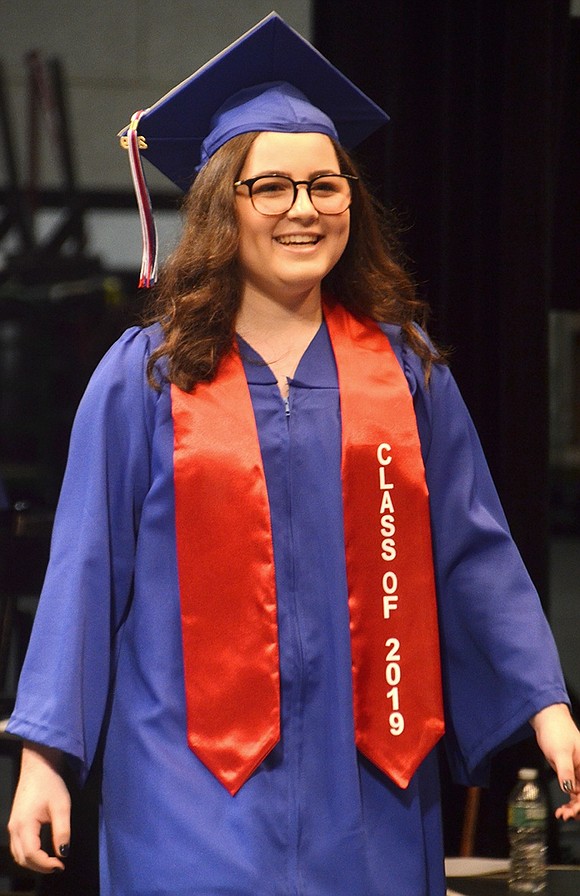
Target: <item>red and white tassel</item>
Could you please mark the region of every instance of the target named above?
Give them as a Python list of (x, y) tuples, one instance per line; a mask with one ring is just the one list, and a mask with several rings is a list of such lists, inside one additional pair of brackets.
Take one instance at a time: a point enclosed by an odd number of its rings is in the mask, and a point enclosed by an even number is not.
[(156, 282), (158, 261), (157, 236), (151, 201), (144, 174), (139, 149), (139, 137), (137, 132), (138, 122), (144, 110), (140, 110), (133, 115), (127, 133), (127, 145), (132, 178), (139, 211), (142, 235), (142, 262), (139, 283), (139, 287), (150, 287)]

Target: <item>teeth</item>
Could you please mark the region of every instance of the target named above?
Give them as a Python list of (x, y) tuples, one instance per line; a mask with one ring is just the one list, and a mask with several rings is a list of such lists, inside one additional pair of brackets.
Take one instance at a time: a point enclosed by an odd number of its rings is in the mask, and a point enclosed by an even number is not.
[(293, 245), (314, 244), (318, 242), (318, 236), (310, 235), (297, 235), (293, 236), (284, 237), (278, 237), (276, 240), (284, 245)]

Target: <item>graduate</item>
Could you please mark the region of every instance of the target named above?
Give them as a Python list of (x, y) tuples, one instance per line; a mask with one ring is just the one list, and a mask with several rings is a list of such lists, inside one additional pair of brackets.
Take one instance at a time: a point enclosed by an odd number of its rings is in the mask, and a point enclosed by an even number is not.
[[(152, 107), (136, 115), (121, 137), (129, 153), (142, 216), (145, 247), (141, 281), (150, 287), (156, 279), (155, 233), (140, 160), (143, 155), (186, 192), (183, 237), (158, 278), (150, 321), (123, 334), (94, 373), (76, 417), (55, 526), (49, 566), (9, 730), (24, 739), (22, 770), (9, 825), (15, 861), (40, 873), (62, 869), (75, 841), (62, 767), (69, 765), (83, 782), (96, 759), (102, 764), (99, 883), (104, 896), (443, 896), (445, 889), (437, 750), (443, 745), (458, 782), (484, 784), (492, 754), (533, 730), (569, 801), (556, 812), (562, 818), (580, 817), (580, 735), (571, 718), (558, 657), (540, 602), (511, 537), (473, 425), (448, 368), (421, 328), (423, 310), (347, 151), (387, 121), (384, 113), (274, 13)], [(51, 823), (54, 856), (40, 847), (41, 824)]]

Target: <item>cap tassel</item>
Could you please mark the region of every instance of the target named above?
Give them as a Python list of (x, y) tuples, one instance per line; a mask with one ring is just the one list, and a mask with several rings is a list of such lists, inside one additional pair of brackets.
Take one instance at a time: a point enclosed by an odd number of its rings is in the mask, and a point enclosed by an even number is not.
[(137, 129), (139, 120), (144, 110), (140, 110), (133, 115), (127, 133), (127, 146), (132, 178), (139, 211), (141, 225), (143, 250), (139, 283), (139, 287), (150, 287), (156, 282), (158, 262), (157, 235), (151, 202), (142, 165), (139, 149), (139, 140)]

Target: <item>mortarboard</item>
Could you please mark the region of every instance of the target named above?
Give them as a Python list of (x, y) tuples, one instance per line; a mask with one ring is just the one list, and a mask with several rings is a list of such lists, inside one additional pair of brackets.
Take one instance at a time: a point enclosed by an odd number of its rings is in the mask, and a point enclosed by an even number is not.
[(188, 189), (199, 170), (220, 146), (236, 135), (252, 131), (321, 132), (333, 137), (346, 148), (353, 148), (388, 120), (388, 116), (304, 38), (273, 12), (146, 110), (135, 114), (130, 125), (119, 134), (122, 144), (128, 148), (133, 178), (141, 215), (144, 249), (140, 285), (148, 285), (155, 280), (155, 236), (151, 207), (140, 162), (140, 154), (183, 190)]

